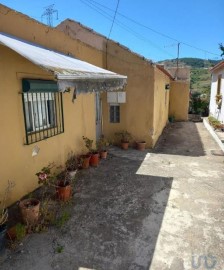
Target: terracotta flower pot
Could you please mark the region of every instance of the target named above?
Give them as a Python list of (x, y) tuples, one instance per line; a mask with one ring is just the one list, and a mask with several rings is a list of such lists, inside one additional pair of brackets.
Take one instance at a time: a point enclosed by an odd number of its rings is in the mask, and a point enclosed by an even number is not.
[(99, 163), (99, 153), (97, 152), (93, 153), (92, 154), (90, 160), (90, 165), (94, 167), (97, 167)]
[(81, 165), (83, 169), (85, 169), (89, 168), (89, 164), (91, 156), (89, 155), (82, 155), (81, 158)]
[(25, 237), (28, 232), (28, 230), (25, 225), (23, 225), (19, 223), (17, 223), (17, 224), (7, 230), (7, 237), (10, 241), (14, 241), (13, 242), (17, 240), (20, 241)]
[(138, 141), (140, 142), (136, 142), (136, 146), (137, 150), (144, 151), (145, 150), (146, 142), (144, 141)]
[(123, 150), (127, 150), (129, 146), (129, 142), (127, 142), (121, 141), (121, 147)]
[(101, 159), (106, 159), (107, 157), (107, 153), (109, 153), (105, 150), (103, 151), (101, 151), (100, 154)]
[(30, 198), (32, 199), (27, 199), (20, 201), (19, 206), (21, 212), (22, 218), (24, 223), (28, 225), (35, 225), (38, 221), (39, 217), (40, 201), (36, 199)]
[(63, 184), (59, 182), (57, 187), (56, 190), (58, 199), (62, 201), (68, 201), (71, 197), (72, 193), (72, 189), (70, 183), (66, 183), (66, 184), (64, 187)]

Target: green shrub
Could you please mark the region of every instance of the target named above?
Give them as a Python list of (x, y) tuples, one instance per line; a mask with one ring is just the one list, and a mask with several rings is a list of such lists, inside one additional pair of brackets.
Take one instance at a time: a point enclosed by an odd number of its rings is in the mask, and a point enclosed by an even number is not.
[(221, 122), (219, 120), (212, 116), (209, 116), (208, 118), (210, 125), (214, 127), (214, 128), (218, 128), (221, 124)]

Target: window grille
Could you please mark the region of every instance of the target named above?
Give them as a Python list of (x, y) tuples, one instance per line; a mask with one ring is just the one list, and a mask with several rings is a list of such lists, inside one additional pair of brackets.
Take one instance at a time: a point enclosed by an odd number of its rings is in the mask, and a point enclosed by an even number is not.
[(25, 125), (26, 143), (27, 145), (55, 136), (64, 132), (63, 111), (63, 106), (62, 93), (58, 92), (37, 92), (31, 91), (33, 92), (23, 92), (22, 94), (24, 117)]

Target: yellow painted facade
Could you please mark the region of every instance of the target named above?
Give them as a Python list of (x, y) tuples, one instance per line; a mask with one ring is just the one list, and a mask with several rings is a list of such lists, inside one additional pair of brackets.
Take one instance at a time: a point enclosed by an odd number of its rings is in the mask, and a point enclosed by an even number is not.
[[(165, 85), (168, 84), (171, 86), (172, 76), (162, 68), (159, 68), (143, 57), (131, 51), (127, 48), (99, 34), (75, 21), (67, 19), (56, 27), (74, 39), (79, 39), (85, 43), (96, 48), (102, 52), (102, 57), (105, 68), (118, 73), (128, 76), (128, 83), (125, 89), (126, 93), (126, 103), (120, 103), (120, 123), (110, 123), (110, 104), (107, 103), (107, 95), (103, 94), (102, 96), (103, 134), (113, 140), (114, 138), (114, 133), (123, 130), (129, 131), (133, 136), (133, 140), (145, 140), (147, 143), (147, 147), (154, 147), (157, 141), (168, 121), (169, 109), (169, 99), (170, 91), (165, 89)], [(188, 99), (183, 100), (184, 107), (178, 107), (179, 113), (183, 114), (182, 110), (188, 107)], [(186, 83), (180, 81), (179, 85)]]
[(166, 88), (166, 84), (170, 85), (172, 80), (160, 70), (156, 67), (154, 70), (154, 91), (153, 122), (152, 144), (152, 148), (155, 145), (168, 121), (169, 107), (169, 100), (170, 90)]
[(106, 94), (103, 95), (103, 133), (107, 136), (113, 139), (115, 131), (126, 130), (132, 134), (134, 140), (145, 140), (149, 148), (152, 144), (150, 133), (150, 129), (152, 129), (153, 121), (153, 105), (154, 93), (153, 89), (154, 81), (153, 75), (154, 69), (153, 65), (149, 62), (142, 59), (138, 56), (132, 53), (126, 49), (113, 42), (109, 42), (107, 48), (108, 53), (107, 56), (107, 68), (115, 72), (123, 74), (128, 76), (128, 83), (125, 89), (126, 93), (126, 103), (120, 105), (121, 110), (120, 113), (120, 123), (110, 123), (109, 114), (109, 105), (106, 99)]
[(128, 77), (128, 83), (126, 87), (126, 93), (127, 99), (125, 104), (120, 104), (121, 112), (121, 119), (120, 123), (109, 123), (109, 105), (106, 100), (106, 94), (104, 94), (103, 101), (103, 131), (106, 136), (112, 137), (114, 133), (120, 130), (127, 130), (133, 135), (133, 141), (146, 141), (146, 147), (150, 148), (154, 146), (167, 123), (169, 111), (169, 91), (165, 89), (166, 84), (170, 84), (170, 77), (157, 68), (155, 65), (136, 54), (131, 52), (118, 44), (110, 41), (107, 46), (107, 66), (110, 70), (127, 75)]
[(179, 81), (172, 81), (171, 83), (170, 96), (170, 102), (169, 115), (174, 117), (176, 121), (187, 121), (188, 119), (189, 96), (189, 82)]
[[(128, 76), (128, 83), (125, 89), (126, 93), (126, 103), (120, 105), (120, 123), (110, 123), (109, 114), (109, 106), (106, 93), (101, 93), (102, 105), (102, 133), (112, 140), (116, 131), (127, 130), (133, 135), (133, 140), (145, 140), (148, 147), (153, 147), (161, 134), (167, 122), (169, 113), (169, 95), (173, 92), (173, 101), (179, 92), (175, 90), (176, 83), (172, 82), (169, 76), (157, 68), (153, 63), (130, 51), (126, 48), (112, 41), (107, 43), (107, 54), (103, 51), (93, 47), (73, 37), (70, 32), (64, 33), (58, 29), (50, 28), (22, 14), (0, 5), (0, 31), (63, 53), (71, 55), (100, 67)], [(58, 164), (64, 164), (69, 152), (82, 153), (85, 149), (82, 139), (83, 135), (93, 139), (96, 138), (95, 94), (79, 94), (72, 104), (72, 93), (63, 93), (64, 125), (65, 129), (64, 133), (37, 143), (25, 146), (25, 131), (21, 92), (22, 88), (21, 78), (42, 79), (54, 79), (50, 73), (45, 71), (6, 47), (0, 45), (1, 58), (0, 75), (1, 84), (0, 95), (1, 104), (0, 109), (0, 122), (2, 130), (0, 137), (0, 147), (2, 154), (0, 158), (0, 169), (1, 181), (0, 196), (6, 185), (8, 179), (14, 180), (16, 185), (7, 204), (14, 202), (37, 187), (37, 178), (34, 174), (51, 162)], [(32, 150), (36, 145), (41, 149), (37, 156), (32, 157)], [(174, 90), (172, 92), (165, 90), (165, 84), (170, 84)], [(171, 102), (170, 109), (174, 108)], [(182, 111), (182, 106), (177, 108)]]
[[(24, 118), (21, 94), (18, 93), (22, 91), (22, 78), (43, 79), (54, 79), (51, 74), (38, 67), (5, 46), (0, 45), (1, 58), (0, 75), (1, 86), (0, 93), (0, 124), (1, 128), (0, 143), (1, 154), (0, 157), (0, 174), (1, 178), (0, 199), (9, 179), (15, 181), (15, 186), (10, 195), (8, 205), (18, 200), (23, 196), (38, 187), (37, 178), (35, 175), (41, 168), (52, 162), (62, 166), (65, 162), (68, 154), (71, 150), (76, 153), (80, 153), (86, 150), (82, 140), (83, 135), (95, 139), (96, 134), (95, 121), (95, 98), (94, 94), (82, 94), (78, 95), (76, 100), (72, 104), (72, 93), (63, 93), (63, 99), (64, 121), (64, 133), (30, 145), (25, 145), (25, 129)], [(21, 14), (0, 5), (0, 31), (4, 32), (58, 51), (69, 53), (98, 66), (102, 66), (102, 59), (101, 55), (97, 50), (70, 38), (58, 30), (49, 28)], [(37, 156), (32, 157), (32, 151), (35, 146), (39, 146), (40, 150)]]

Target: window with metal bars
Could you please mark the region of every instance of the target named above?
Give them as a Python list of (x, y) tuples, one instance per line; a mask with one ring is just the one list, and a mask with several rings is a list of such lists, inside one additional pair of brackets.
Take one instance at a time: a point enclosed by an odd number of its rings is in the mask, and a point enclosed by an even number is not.
[(120, 105), (110, 105), (110, 123), (120, 123)]
[[(33, 90), (22, 93), (25, 126), (26, 140), (26, 144), (31, 144), (55, 136), (64, 132), (63, 111), (63, 106), (62, 93), (57, 92), (53, 89), (49, 88), (50, 89), (43, 88), (43, 91), (37, 87), (38, 91)], [(41, 83), (46, 81), (40, 81), (40, 83), (43, 87), (47, 85)]]

